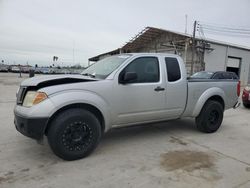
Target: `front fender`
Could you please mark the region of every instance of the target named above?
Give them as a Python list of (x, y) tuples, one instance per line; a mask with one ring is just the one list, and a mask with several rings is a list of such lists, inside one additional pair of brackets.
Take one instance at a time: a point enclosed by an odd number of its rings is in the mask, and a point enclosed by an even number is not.
[(225, 94), (223, 90), (217, 87), (214, 87), (207, 89), (199, 98), (196, 103), (193, 111), (192, 117), (197, 117), (199, 114), (204, 105), (208, 99), (214, 96), (220, 96), (223, 100), (224, 102), (225, 100)]
[(59, 92), (49, 96), (50, 101), (52, 102), (55, 108), (50, 112), (50, 117), (56, 112), (60, 109), (66, 106), (73, 104), (78, 104), (78, 103), (91, 105), (97, 108), (102, 114), (104, 118), (105, 124), (105, 131), (109, 129), (111, 114), (110, 116), (111, 109), (110, 111), (110, 106), (107, 101), (96, 93), (90, 91), (76, 90), (66, 90), (68, 91)]

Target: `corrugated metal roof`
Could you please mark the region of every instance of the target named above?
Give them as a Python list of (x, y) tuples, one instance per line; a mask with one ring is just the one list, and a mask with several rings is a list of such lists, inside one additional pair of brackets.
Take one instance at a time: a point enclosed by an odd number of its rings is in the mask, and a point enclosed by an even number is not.
[[(128, 47), (135, 46), (139, 44), (140, 46), (140, 42), (151, 42), (147, 39), (151, 39), (155, 38), (161, 34), (166, 32), (178, 35), (189, 38), (192, 38), (192, 35), (174, 31), (163, 29), (151, 27), (147, 27), (144, 29), (138, 34), (134, 37), (121, 48), (121, 49), (125, 49)], [(250, 47), (248, 47), (240, 45), (224, 42), (218, 40), (210, 39), (209, 38), (203, 39), (199, 37), (196, 37), (196, 40), (202, 40), (208, 42), (222, 45), (229, 46), (246, 50), (250, 50)]]
[(167, 31), (160, 29), (151, 27), (147, 27), (144, 29), (134, 37), (121, 48), (122, 49), (126, 51), (127, 50), (131, 50), (135, 49), (140, 48), (148, 43), (152, 41), (158, 37), (162, 34), (166, 32)]
[[(156, 39), (158, 37), (165, 33), (169, 33), (188, 38), (192, 38), (192, 35), (174, 31), (168, 30), (152, 27), (146, 27), (134, 37), (124, 45), (122, 47), (112, 51), (105, 53), (99, 55), (91, 58), (90, 57), (89, 61), (95, 61), (99, 60), (100, 57), (106, 55), (111, 55), (120, 53), (120, 51), (129, 52), (135, 51), (136, 49), (141, 48), (145, 46), (149, 43)], [(197, 37), (196, 36), (196, 40), (200, 40), (205, 41), (211, 43), (227, 46), (236, 48), (250, 51), (250, 47), (247, 47), (239, 45), (228, 43), (211, 39), (204, 39)]]
[(98, 55), (88, 59), (90, 61), (98, 61), (99, 60), (101, 56), (112, 55), (121, 53), (120, 52), (120, 48), (117, 49), (112, 51), (111, 51), (101, 54)]

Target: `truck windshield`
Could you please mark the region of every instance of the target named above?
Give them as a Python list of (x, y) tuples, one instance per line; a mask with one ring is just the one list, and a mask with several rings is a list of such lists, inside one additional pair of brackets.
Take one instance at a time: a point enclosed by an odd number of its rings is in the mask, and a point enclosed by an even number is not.
[(125, 55), (119, 55), (108, 57), (97, 62), (93, 64), (84, 70), (81, 74), (87, 76), (93, 77), (95, 78), (104, 79), (116, 69), (127, 59), (132, 55), (127, 54)]

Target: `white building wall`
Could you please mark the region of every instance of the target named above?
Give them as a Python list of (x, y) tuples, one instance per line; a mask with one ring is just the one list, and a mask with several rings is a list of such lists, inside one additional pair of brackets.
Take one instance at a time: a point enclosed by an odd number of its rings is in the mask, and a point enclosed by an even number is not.
[(250, 71), (249, 73), (250, 63), (250, 51), (229, 47), (228, 52), (228, 56), (237, 57), (241, 58), (240, 73), (240, 78), (243, 86), (244, 85), (248, 85), (246, 84), (250, 83), (249, 77)]
[(250, 71), (250, 51), (238, 48), (223, 45), (215, 44), (211, 44), (211, 48), (215, 49), (214, 50), (210, 52), (206, 51), (204, 55), (205, 66), (205, 70), (208, 71), (225, 71), (227, 66), (227, 61), (228, 56), (234, 57), (241, 58), (240, 73), (240, 78), (242, 85), (247, 85), (245, 84), (250, 83), (250, 75), (249, 77)]
[(211, 44), (211, 48), (215, 49), (214, 50), (209, 52), (210, 51), (206, 51), (204, 55), (205, 69), (207, 71), (224, 71), (226, 68), (226, 60), (227, 54), (226, 56), (227, 51), (227, 47), (224, 46)]

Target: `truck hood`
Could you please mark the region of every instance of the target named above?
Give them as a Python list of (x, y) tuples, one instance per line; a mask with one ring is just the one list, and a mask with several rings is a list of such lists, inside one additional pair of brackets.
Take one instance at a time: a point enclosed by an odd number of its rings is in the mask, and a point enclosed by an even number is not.
[(97, 81), (98, 79), (87, 77), (89, 76), (77, 75), (49, 75), (45, 76), (38, 76), (24, 80), (21, 84), (21, 86), (32, 86), (40, 88), (50, 86), (57, 85), (74, 83), (81, 82)]

